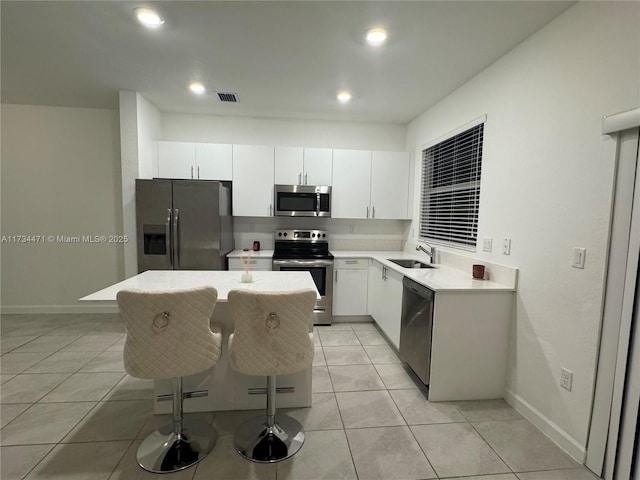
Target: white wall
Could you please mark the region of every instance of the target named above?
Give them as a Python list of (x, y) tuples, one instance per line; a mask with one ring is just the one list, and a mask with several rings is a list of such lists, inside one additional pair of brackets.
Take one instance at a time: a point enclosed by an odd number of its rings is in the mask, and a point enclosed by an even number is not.
[[(493, 253), (476, 253), (479, 258), (520, 268), (515, 321), (512, 332), (507, 399), (576, 457), (583, 456), (588, 431), (596, 365), (613, 180), (615, 140), (600, 133), (602, 116), (640, 105), (640, 55), (639, 4), (635, 2), (584, 2), (577, 4), (490, 67), (409, 124), (407, 134), (407, 149), (420, 153), (420, 146), (486, 113), (479, 225), (479, 238), (493, 237)], [(571, 268), (573, 246), (587, 248), (585, 270)], [(573, 371), (573, 390), (569, 392), (559, 387), (561, 366)], [(504, 237), (512, 238), (511, 256), (502, 256), (499, 250)]]
[[(1, 105), (2, 126), (1, 227), (3, 236), (16, 235), (72, 236), (122, 234), (118, 112), (110, 110), (12, 105)], [(122, 279), (124, 265), (122, 243), (62, 243), (55, 240), (44, 243), (2, 243), (1, 291), (3, 312), (22, 311), (72, 311), (78, 307), (76, 302), (78, 298)]]
[(295, 119), (290, 120), (262, 118), (230, 117), (207, 115), (195, 115), (163, 113), (163, 140), (261, 145), (268, 145), (341, 148), (398, 151), (404, 150), (406, 129), (405, 125), (301, 120)]
[(135, 196), (135, 178), (151, 178), (157, 175), (157, 140), (161, 139), (162, 125), (162, 117), (160, 111), (139, 93), (130, 91), (119, 91), (119, 98), (120, 111), (122, 192), (123, 232), (132, 240), (124, 245), (125, 277), (130, 277), (138, 273), (137, 266)]

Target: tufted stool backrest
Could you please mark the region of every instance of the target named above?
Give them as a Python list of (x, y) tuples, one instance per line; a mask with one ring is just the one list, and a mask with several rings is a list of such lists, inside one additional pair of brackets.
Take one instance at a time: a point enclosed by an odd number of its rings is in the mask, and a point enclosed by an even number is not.
[(305, 369), (312, 365), (314, 350), (311, 330), (313, 309), (316, 301), (316, 291), (310, 289), (288, 292), (257, 292), (246, 290), (231, 290), (228, 296), (234, 323), (234, 332), (229, 339), (229, 360), (232, 368), (243, 374), (261, 376), (283, 375), (297, 372)]
[(217, 300), (217, 290), (211, 286), (192, 289), (152, 292), (136, 290), (123, 290), (118, 292), (117, 299), (120, 315), (126, 326), (127, 334), (123, 353), (126, 372), (135, 377), (147, 379), (175, 378), (195, 374), (213, 367), (219, 359), (221, 350), (221, 335), (219, 330), (211, 331), (210, 322)]

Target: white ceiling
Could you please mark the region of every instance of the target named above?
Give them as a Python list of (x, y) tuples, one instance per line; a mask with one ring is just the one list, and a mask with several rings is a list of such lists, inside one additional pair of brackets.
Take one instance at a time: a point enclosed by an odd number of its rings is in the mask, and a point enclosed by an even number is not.
[[(164, 112), (398, 123), (405, 124), (485, 68), (576, 2), (557, 1), (413, 1), (254, 2), (180, 1), (152, 2), (106, 1), (38, 1), (1, 1), (1, 94), (3, 103), (118, 108), (118, 90), (138, 91)], [(148, 30), (133, 20), (132, 9), (138, 6), (152, 6), (165, 17), (165, 25), (160, 30)], [(371, 26), (384, 26), (391, 32), (387, 44), (376, 49), (363, 42), (364, 31)], [(191, 80), (201, 80), (210, 91), (204, 97), (196, 97), (186, 89)], [(238, 94), (239, 104), (220, 103), (214, 91), (230, 91)], [(340, 105), (334, 97), (340, 88), (354, 92), (350, 104)]]

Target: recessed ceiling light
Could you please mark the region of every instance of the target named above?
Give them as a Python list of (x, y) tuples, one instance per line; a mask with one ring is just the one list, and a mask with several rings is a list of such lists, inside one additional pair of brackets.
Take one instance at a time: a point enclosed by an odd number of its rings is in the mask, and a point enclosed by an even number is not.
[(151, 28), (158, 28), (164, 24), (164, 20), (158, 13), (153, 10), (146, 8), (141, 7), (133, 10), (138, 20), (145, 26)]
[(189, 89), (194, 93), (199, 95), (204, 94), (206, 90), (203, 84), (199, 82), (193, 82), (189, 84)]
[(349, 102), (352, 96), (350, 92), (348, 91), (341, 91), (337, 93), (337, 98), (341, 103), (345, 103)]
[(375, 46), (379, 46), (383, 44), (386, 40), (388, 35), (386, 29), (379, 27), (375, 27), (367, 30), (365, 36), (366, 41), (370, 45)]

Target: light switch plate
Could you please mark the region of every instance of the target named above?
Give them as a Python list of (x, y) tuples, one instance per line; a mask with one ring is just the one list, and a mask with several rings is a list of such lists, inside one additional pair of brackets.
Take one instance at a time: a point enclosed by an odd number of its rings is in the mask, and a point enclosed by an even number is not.
[(579, 247), (574, 247), (573, 252), (572, 267), (582, 269), (586, 268), (585, 267), (586, 249)]
[(511, 239), (509, 238), (505, 238), (503, 241), (502, 250), (502, 254), (505, 255), (510, 255), (511, 241)]
[(560, 383), (561, 387), (567, 389), (565, 390), (571, 391), (572, 389), (573, 372), (572, 372), (565, 368), (561, 368), (561, 376)]
[(482, 251), (488, 253), (492, 251), (492, 238), (484, 238), (483, 240), (482, 247)]

